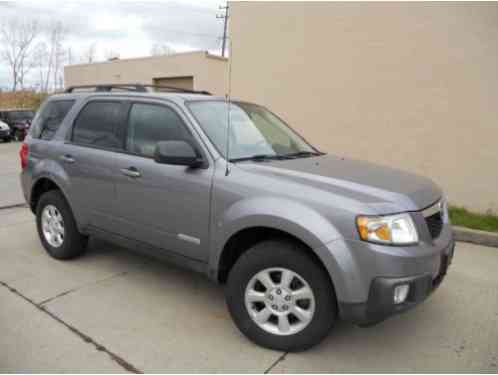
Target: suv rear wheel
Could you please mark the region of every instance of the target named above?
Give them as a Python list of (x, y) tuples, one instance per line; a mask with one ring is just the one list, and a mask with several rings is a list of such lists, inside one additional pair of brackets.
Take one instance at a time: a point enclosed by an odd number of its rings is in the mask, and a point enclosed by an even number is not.
[(74, 258), (82, 254), (86, 250), (88, 238), (79, 233), (72, 213), (70, 208), (61, 192), (57, 190), (50, 190), (42, 195), (37, 205), (36, 214), (37, 227), (40, 239), (44, 247), (50, 256), (61, 260)]
[(335, 322), (337, 311), (334, 291), (329, 278), (323, 267), (310, 257), (300, 245), (286, 240), (272, 240), (259, 243), (242, 255), (230, 271), (227, 288), (227, 302), (231, 315), (240, 331), (256, 343), (271, 349), (287, 351), (297, 351), (304, 350), (316, 344), (326, 337)]

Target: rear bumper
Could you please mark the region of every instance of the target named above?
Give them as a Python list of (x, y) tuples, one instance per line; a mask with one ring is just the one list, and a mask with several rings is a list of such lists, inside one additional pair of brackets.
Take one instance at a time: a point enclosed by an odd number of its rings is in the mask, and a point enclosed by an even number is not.
[[(395, 314), (400, 313), (414, 307), (426, 299), (441, 284), (452, 261), (455, 245), (453, 240), (448, 247), (441, 255), (441, 260), (439, 270), (435, 278), (432, 274), (427, 274), (416, 276), (395, 278), (393, 277), (378, 277), (373, 280), (370, 285), (368, 300), (364, 303), (339, 303), (340, 314), (342, 319), (364, 326), (376, 324)], [(406, 301), (400, 304), (394, 304), (393, 298), (395, 287), (402, 284), (410, 284), (410, 289)]]

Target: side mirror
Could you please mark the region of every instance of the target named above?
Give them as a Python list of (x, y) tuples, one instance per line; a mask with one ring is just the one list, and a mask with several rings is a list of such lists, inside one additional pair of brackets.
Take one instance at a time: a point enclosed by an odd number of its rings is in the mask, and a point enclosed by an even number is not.
[(184, 141), (161, 141), (157, 143), (154, 156), (154, 160), (158, 163), (162, 164), (179, 165), (196, 168), (202, 166), (203, 162), (194, 149), (190, 144)]

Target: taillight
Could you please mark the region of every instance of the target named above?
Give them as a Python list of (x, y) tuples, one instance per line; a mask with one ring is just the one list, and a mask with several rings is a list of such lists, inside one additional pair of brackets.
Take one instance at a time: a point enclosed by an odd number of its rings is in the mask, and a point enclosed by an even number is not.
[(22, 143), (21, 146), (19, 153), (21, 164), (21, 168), (24, 170), (26, 168), (28, 160), (28, 156), (29, 148), (27, 144), (26, 143)]

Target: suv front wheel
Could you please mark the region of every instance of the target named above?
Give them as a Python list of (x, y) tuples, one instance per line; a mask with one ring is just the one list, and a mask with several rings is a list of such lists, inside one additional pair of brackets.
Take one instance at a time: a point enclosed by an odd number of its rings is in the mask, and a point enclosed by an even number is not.
[(297, 351), (304, 350), (316, 344), (326, 337), (335, 322), (337, 311), (334, 291), (328, 275), (321, 265), (298, 244), (285, 240), (271, 240), (259, 243), (243, 254), (230, 271), (227, 288), (227, 302), (231, 315), (241, 332), (258, 344), (271, 349), (287, 351)]
[(75, 220), (70, 208), (61, 192), (57, 190), (50, 190), (42, 195), (37, 205), (36, 214), (37, 227), (40, 239), (47, 253), (54, 258), (62, 260), (74, 258), (82, 254), (86, 250), (88, 238), (79, 233)]

